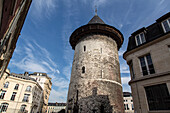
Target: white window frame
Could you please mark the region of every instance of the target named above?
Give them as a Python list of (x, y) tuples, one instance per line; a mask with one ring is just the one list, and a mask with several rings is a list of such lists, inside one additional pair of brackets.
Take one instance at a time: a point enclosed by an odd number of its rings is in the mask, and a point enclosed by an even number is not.
[(8, 88), (9, 86), (9, 82), (5, 82), (4, 87), (4, 88)]
[(169, 32), (167, 31), (166, 31), (163, 23), (164, 21), (168, 21), (167, 22), (170, 29), (170, 22), (167, 20), (170, 19), (170, 18), (167, 19), (161, 22), (162, 28), (163, 26), (164, 33)]
[(24, 102), (29, 102), (29, 96), (31, 95), (27, 94), (24, 94), (23, 101)]
[(22, 106), (21, 104), (20, 111), (22, 112), (26, 111), (26, 105), (24, 103)]
[[(0, 100), (1, 99), (4, 99), (4, 98), (6, 91), (2, 90), (0, 96), (1, 96)], [(3, 98), (2, 98), (2, 94), (3, 96)]]
[(17, 94), (16, 92), (13, 92), (10, 100), (13, 101), (14, 101)]
[[(135, 36), (135, 41), (137, 46), (142, 44), (146, 42), (145, 36), (144, 32), (142, 32), (138, 34)], [(142, 38), (141, 38), (140, 34), (143, 34), (144, 38), (144, 42), (142, 42)], [(141, 44), (138, 44), (137, 40), (137, 36), (139, 36), (139, 39)]]
[[(146, 65), (146, 68), (148, 73), (147, 75), (150, 75), (150, 70), (149, 70), (148, 62), (146, 57), (148, 54), (146, 54), (146, 55), (139, 57), (140, 69), (141, 69), (141, 72), (143, 74), (142, 65), (141, 64), (140, 58), (142, 58), (143, 57)], [(152, 60), (151, 54), (150, 54), (151, 60)], [(153, 61), (152, 64), (153, 64)], [(155, 69), (154, 70), (155, 71)], [(145, 76), (146, 76), (146, 75)]]
[(16, 84), (14, 88), (14, 90), (18, 90), (19, 86), (19, 84)]
[[(6, 112), (8, 108), (8, 105), (10, 104), (6, 103), (2, 103), (0, 107), (0, 112)], [(4, 105), (5, 107), (4, 111), (2, 111), (2, 108)]]
[(30, 92), (32, 87), (31, 86), (27, 86), (26, 91)]

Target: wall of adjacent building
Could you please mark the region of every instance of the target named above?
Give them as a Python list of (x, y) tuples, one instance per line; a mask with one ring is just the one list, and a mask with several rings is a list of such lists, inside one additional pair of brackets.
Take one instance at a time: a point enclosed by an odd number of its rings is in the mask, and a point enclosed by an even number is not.
[(0, 9), (0, 17), (2, 17), (0, 21), (0, 44), (1, 42), (0, 51), (0, 78), (1, 78), (5, 71), (11, 58), (13, 53), (16, 46), (16, 43), (20, 34), (20, 32), (24, 22), (26, 16), (30, 5), (32, 1), (33, 0), (24, 0), (22, 3), (22, 0), (1, 0)]
[[(27, 80), (11, 76), (8, 76), (7, 79), (5, 79), (4, 83), (9, 82), (9, 84), (8, 88), (3, 88), (2, 90), (6, 91), (4, 98), (5, 99), (0, 99), (0, 104), (4, 103), (8, 103), (9, 105), (7, 111), (7, 113), (18, 113), (19, 109), (20, 111), (21, 105), (26, 105), (26, 111), (31, 112), (29, 111), (40, 112), (41, 108), (40, 109), (42, 98), (42, 89), (37, 83), (37, 82), (31, 80)], [(29, 101), (27, 102), (23, 102), (24, 94), (28, 94), (30, 95), (29, 97)], [(13, 101), (12, 102), (11, 97), (13, 93), (14, 92), (16, 92), (17, 93), (15, 97), (15, 100)], [(32, 86), (31, 91), (26, 91), (27, 86)], [(16, 84), (19, 84), (18, 90), (15, 90), (14, 88)], [(37, 107), (34, 107), (35, 106)]]
[[(170, 42), (170, 33), (169, 33), (153, 41), (142, 46), (143, 47), (136, 48), (136, 50), (133, 50), (133, 54), (129, 54), (126, 58), (127, 62), (131, 60), (132, 60), (134, 72), (135, 79), (132, 78), (130, 85), (131, 85), (132, 92), (135, 110), (136, 111), (140, 113), (148, 113), (149, 111), (149, 109), (146, 94), (144, 87), (149, 86), (165, 83), (166, 83), (169, 92), (170, 94), (170, 64), (170, 46), (169, 48)], [(139, 59), (139, 57), (147, 54), (150, 53), (152, 60), (155, 72), (154, 74), (144, 76), (142, 73), (141, 65)], [(154, 112), (154, 111), (151, 113), (166, 113), (170, 112), (169, 110), (166, 110), (162, 111), (161, 110)]]
[(46, 112), (48, 106), (48, 102), (51, 90), (52, 85), (51, 81), (51, 77), (50, 79), (47, 75), (43, 76), (44, 73), (37, 73), (33, 74), (30, 74), (30, 77), (34, 78), (39, 84), (42, 88), (43, 90), (43, 103), (42, 112)]

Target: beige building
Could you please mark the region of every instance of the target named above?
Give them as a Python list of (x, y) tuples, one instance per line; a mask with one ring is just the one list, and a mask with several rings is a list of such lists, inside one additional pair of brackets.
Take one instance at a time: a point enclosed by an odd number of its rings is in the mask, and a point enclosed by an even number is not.
[(131, 75), (131, 81), (129, 82), (130, 86), (131, 86), (135, 113), (170, 113), (170, 12), (163, 16), (158, 19), (157, 19), (155, 23), (145, 28), (140, 29), (133, 33), (131, 37), (129, 37), (129, 41), (127, 50), (124, 54), (124, 59), (126, 59), (128, 66), (129, 64)]
[[(29, 8), (32, 1), (33, 0), (0, 0), (0, 82), (2, 83), (4, 82), (1, 78), (5, 71), (11, 58), (13, 53), (16, 46), (17, 41), (24, 22)], [(0, 87), (1, 89), (1, 84)]]
[(130, 92), (123, 92), (123, 96), (124, 102), (125, 113), (134, 113), (134, 109), (132, 96)]
[(42, 88), (43, 90), (43, 105), (42, 112), (45, 113), (47, 112), (48, 102), (51, 89), (52, 84), (50, 76), (49, 78), (48, 75), (45, 73), (40, 73), (36, 72), (32, 74), (29, 74), (29, 76), (35, 79), (39, 84)]
[(47, 113), (56, 113), (61, 112), (62, 109), (64, 111), (66, 107), (66, 103), (59, 103), (55, 102), (57, 103), (48, 103), (48, 106)]
[(8, 75), (4, 82), (3, 88), (1, 89), (0, 94), (0, 112), (13, 113), (38, 113), (38, 112), (40, 113), (42, 105), (42, 96), (43, 90), (40, 85), (36, 82), (36, 80), (30, 77), (25, 73), (26, 74), (16, 74), (12, 73)]
[(4, 82), (7, 77), (10, 73), (10, 72), (7, 68), (3, 75), (0, 79), (0, 90), (4, 89), (3, 88)]

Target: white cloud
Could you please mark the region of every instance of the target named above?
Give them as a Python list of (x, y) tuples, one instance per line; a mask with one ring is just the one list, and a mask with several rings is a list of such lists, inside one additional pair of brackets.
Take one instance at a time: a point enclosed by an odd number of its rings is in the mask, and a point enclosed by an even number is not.
[[(52, 89), (51, 93), (50, 94), (50, 102), (65, 102), (68, 90), (67, 90), (69, 85), (69, 81), (68, 79), (69, 73), (72, 73), (68, 70), (72, 67), (71, 66), (67, 67), (64, 68), (66, 77), (60, 75), (60, 71), (58, 68), (58, 67), (51, 57), (50, 53), (43, 47), (34, 41), (23, 40), (25, 41), (25, 45), (21, 47), (21, 46), (16, 48), (16, 50), (21, 52), (22, 50), (22, 54), (20, 53), (16, 53), (10, 63), (10, 67), (18, 68), (23, 71), (34, 72), (44, 72), (48, 74), (52, 79), (52, 87), (56, 89)], [(17, 58), (18, 54), (22, 55), (21, 58)]]
[(94, 0), (94, 5), (95, 5), (99, 6), (104, 4), (109, 1), (107, 0)]
[[(21, 46), (16, 49), (18, 51), (22, 51), (22, 55), (21, 53), (18, 52), (14, 54), (16, 54), (13, 59), (10, 63), (10, 66), (13, 66), (19, 68), (21, 70), (31, 72), (44, 72), (48, 74), (55, 74), (57, 71), (58, 75), (60, 73), (58, 69), (56, 64), (55, 63), (52, 59), (49, 52), (44, 48), (39, 45), (34, 41), (30, 41), (26, 40), (25, 39), (26, 43), (25, 45), (21, 47)], [(20, 57), (20, 58), (17, 57), (18, 53), (19, 53)]]
[(120, 72), (123, 73), (130, 73), (128, 65), (124, 63), (120, 63)]
[(57, 76), (59, 77), (57, 77), (52, 79), (52, 82), (55, 87), (62, 88), (68, 88), (69, 84), (69, 80), (66, 79), (62, 77)]
[(132, 79), (128, 76), (124, 77), (121, 77), (122, 84), (123, 88), (123, 92), (131, 92), (130, 85), (129, 87), (128, 82)]
[(55, 71), (59, 74), (60, 74), (60, 71), (58, 70)]
[(51, 15), (53, 11), (55, 11), (56, 6), (57, 8), (57, 2), (56, 4), (57, 0), (33, 0), (32, 3), (31, 11), (32, 17), (39, 19), (43, 18), (41, 17), (43, 16), (47, 18)]
[(119, 56), (123, 56), (123, 55), (125, 51), (126, 50), (119, 50), (118, 52)]
[(127, 83), (131, 80), (130, 76), (125, 76), (127, 77), (121, 77), (122, 83), (123, 84), (129, 84)]
[(50, 95), (49, 102), (62, 102), (66, 103), (67, 98), (67, 94), (68, 90), (66, 89), (62, 89), (58, 90), (52, 89)]

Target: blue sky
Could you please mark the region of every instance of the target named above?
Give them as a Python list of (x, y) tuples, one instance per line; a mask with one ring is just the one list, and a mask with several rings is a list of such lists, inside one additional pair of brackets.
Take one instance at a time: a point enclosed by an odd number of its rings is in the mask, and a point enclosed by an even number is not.
[(19, 38), (17, 44), (15, 51), (8, 67), (11, 72), (18, 73), (23, 73), (27, 70), (29, 73), (36, 72), (44, 72), (48, 74), (52, 79), (52, 83), (53, 83), (51, 92), (49, 102), (66, 102), (72, 63), (74, 52), (71, 47), (69, 43), (69, 38), (72, 32), (79, 27), (88, 23), (95, 13), (94, 10), (96, 4), (98, 8), (98, 14), (102, 19), (105, 23), (115, 27), (121, 31), (124, 36), (124, 42), (119, 52), (120, 65), (121, 69), (121, 75), (123, 87), (123, 91), (130, 91), (130, 87), (128, 86), (128, 82), (130, 79), (129, 71), (128, 67), (122, 57), (123, 54), (126, 50), (128, 42), (128, 37), (135, 31), (142, 27), (146, 27), (155, 22), (155, 20), (170, 11), (170, 0), (33, 0)]

